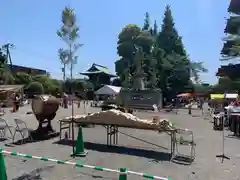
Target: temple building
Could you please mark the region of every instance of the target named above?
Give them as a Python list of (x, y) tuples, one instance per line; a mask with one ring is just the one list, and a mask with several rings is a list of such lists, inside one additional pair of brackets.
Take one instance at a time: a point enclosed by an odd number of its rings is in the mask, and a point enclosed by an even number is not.
[[(240, 1), (238, 0), (231, 0), (228, 9), (229, 14), (229, 18), (227, 19), (227, 23), (225, 29), (224, 28), (224, 33), (228, 35), (226, 36), (231, 38), (224, 38), (224, 44), (222, 49), (221, 52), (223, 59), (228, 60), (235, 59), (240, 57), (240, 52), (239, 52), (235, 50), (234, 52), (233, 47), (239, 46), (238, 45), (238, 41), (235, 37), (239, 35), (240, 23)], [(219, 68), (217, 74), (216, 72), (216, 76), (223, 77), (227, 77), (233, 80), (238, 79), (240, 78), (240, 64), (230, 64), (226, 65), (223, 65)]]
[(8, 65), (11, 70), (11, 72), (16, 73), (21, 72), (26, 73), (30, 75), (46, 75), (47, 73), (47, 71), (45, 70), (39, 69), (28, 67), (16, 65)]
[(110, 85), (111, 83), (111, 78), (118, 77), (115, 75), (110, 73), (108, 68), (104, 66), (97, 64), (93, 63), (92, 66), (85, 72), (79, 74), (83, 75), (88, 76), (89, 80), (93, 85), (95, 90), (103, 86), (104, 85)]
[[(225, 29), (224, 28), (224, 33), (227, 34), (228, 37), (235, 37), (239, 35), (240, 21), (240, 1), (238, 0), (231, 0), (228, 8), (229, 16), (228, 20), (227, 18), (227, 23)], [(237, 43), (238, 45), (238, 43), (235, 38), (224, 38), (225, 43), (224, 44), (221, 53), (222, 57), (232, 58), (240, 56), (239, 55), (239, 53), (231, 50)]]
[(238, 0), (231, 0), (230, 3), (228, 10), (228, 11), (233, 13), (236, 14), (240, 15), (240, 1)]
[(231, 64), (227, 65), (223, 65), (219, 68), (218, 69), (217, 74), (216, 72), (216, 76), (223, 77), (227, 77), (233, 80), (235, 79), (239, 79), (240, 77), (240, 64)]

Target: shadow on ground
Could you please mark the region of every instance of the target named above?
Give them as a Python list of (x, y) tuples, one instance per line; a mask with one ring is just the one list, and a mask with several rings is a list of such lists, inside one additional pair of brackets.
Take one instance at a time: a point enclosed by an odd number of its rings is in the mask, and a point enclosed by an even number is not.
[(226, 136), (225, 137), (233, 139), (237, 139), (240, 140), (240, 137), (232, 134), (229, 134)]
[(28, 173), (25, 173), (21, 175), (18, 177), (11, 179), (14, 180), (43, 180), (42, 176), (41, 178), (41, 173), (45, 171), (52, 171), (54, 167), (55, 166), (45, 166), (47, 167), (39, 168), (38, 168)]
[(191, 157), (186, 157), (178, 155), (176, 156), (172, 159), (172, 161), (173, 163), (181, 165), (191, 165), (194, 160), (195, 159), (189, 158)]
[[(87, 149), (95, 151), (113, 153), (122, 154), (135, 156), (148, 158), (149, 159), (153, 159), (156, 161), (170, 161), (171, 159), (171, 155), (170, 153), (154, 151), (155, 150), (148, 150), (133, 148), (129, 147), (119, 146), (111, 145), (113, 146), (108, 146), (104, 144), (95, 143), (91, 142), (84, 142), (84, 147)], [(68, 140), (63, 140), (59, 141), (53, 143), (55, 144), (65, 145), (72, 146), (74, 142), (76, 145), (76, 141)]]
[(13, 142), (14, 143), (7, 144), (4, 146), (8, 146), (10, 147), (16, 145), (23, 145), (25, 144), (38, 142), (48, 140), (56, 137), (59, 136), (59, 133), (57, 132), (47, 134), (46, 132), (46, 134), (42, 134), (36, 133), (35, 129), (30, 131), (30, 136), (27, 137)]
[(3, 137), (1, 137), (0, 140), (0, 142), (3, 142), (7, 140), (7, 138)]

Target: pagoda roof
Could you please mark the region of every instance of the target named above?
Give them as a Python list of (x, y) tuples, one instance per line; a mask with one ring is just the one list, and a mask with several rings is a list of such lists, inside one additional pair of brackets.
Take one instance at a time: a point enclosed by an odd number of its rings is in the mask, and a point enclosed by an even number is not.
[(240, 25), (240, 16), (232, 16), (227, 20), (227, 24), (225, 29), (224, 32), (230, 34), (238, 34)]
[(112, 74), (112, 72), (111, 74), (109, 70), (106, 66), (98, 65), (100, 64), (93, 63), (91, 67), (86, 71), (79, 74), (85, 75), (98, 74), (105, 74), (110, 76), (111, 77), (116, 77), (116, 75)]
[(222, 50), (221, 51), (221, 55), (230, 56), (230, 55), (233, 56), (233, 57), (238, 55), (237, 51), (236, 53), (232, 51), (232, 49), (234, 46), (235, 44), (236, 46), (236, 41), (232, 40), (227, 40), (224, 44)]
[(240, 1), (238, 0), (231, 0), (230, 3), (228, 10), (228, 12), (233, 13), (240, 15)]
[(219, 68), (217, 74), (216, 72), (216, 76), (223, 77), (228, 77), (232, 79), (233, 78), (238, 78), (240, 75), (240, 64), (230, 64), (228, 65), (223, 65)]

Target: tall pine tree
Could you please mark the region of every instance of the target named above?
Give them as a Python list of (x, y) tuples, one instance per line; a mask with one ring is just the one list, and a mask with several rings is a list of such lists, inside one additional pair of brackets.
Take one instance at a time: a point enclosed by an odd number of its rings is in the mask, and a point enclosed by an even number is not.
[(143, 30), (149, 30), (150, 28), (150, 17), (148, 11), (145, 15), (144, 23)]
[[(166, 83), (166, 86), (162, 89), (165, 94), (170, 94), (174, 96), (177, 92), (182, 92), (186, 89), (184, 87), (188, 85), (189, 84), (190, 76), (190, 63), (183, 45), (181, 37), (178, 34), (178, 32), (175, 26), (170, 6), (167, 6), (164, 15), (163, 23), (161, 29), (157, 37), (156, 44), (156, 46), (164, 51), (164, 57), (168, 62), (171, 66), (168, 67), (172, 67), (164, 70), (164, 72), (160, 72), (164, 75), (165, 79), (162, 80)], [(158, 61), (162, 61), (162, 59), (158, 59)], [(162, 69), (164, 68), (159, 68)]]
[[(170, 6), (166, 6), (165, 15), (160, 33), (158, 27), (156, 21), (154, 22), (153, 26), (151, 26), (149, 13), (145, 13), (144, 24), (141, 29), (135, 25), (128, 25), (123, 29), (119, 35), (118, 40), (118, 46), (117, 48), (120, 59), (115, 63), (115, 67), (117, 74), (120, 78), (120, 80), (126, 87), (129, 82), (127, 79), (131, 79), (134, 75), (134, 62), (133, 62), (137, 49), (141, 48), (144, 56), (143, 61), (143, 69), (147, 88), (161, 88), (165, 94), (170, 94), (174, 95), (179, 92), (183, 92), (185, 90), (185, 86), (189, 83), (191, 71), (196, 67), (201, 71), (201, 67), (197, 67), (201, 63), (194, 64), (194, 66), (191, 66), (191, 62), (188, 57), (183, 45), (182, 40), (177, 31), (175, 27), (171, 11)], [(199, 71), (194, 71), (197, 76)]]
[(176, 30), (174, 21), (172, 15), (171, 9), (169, 5), (165, 7), (167, 8), (166, 9), (164, 15), (163, 23), (161, 29), (161, 30), (158, 36), (158, 42), (157, 40), (158, 47), (162, 48), (165, 52), (166, 54), (170, 54), (174, 52), (183, 56), (186, 56), (186, 52), (183, 45), (181, 38), (178, 34), (178, 31)]

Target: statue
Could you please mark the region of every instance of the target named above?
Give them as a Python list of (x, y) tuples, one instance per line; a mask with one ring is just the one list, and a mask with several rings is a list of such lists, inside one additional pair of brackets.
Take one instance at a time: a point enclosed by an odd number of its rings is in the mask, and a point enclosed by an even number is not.
[(136, 75), (132, 78), (134, 78), (133, 83), (133, 89), (140, 90), (144, 90), (145, 88), (145, 84), (142, 76), (140, 75)]
[[(127, 82), (128, 86), (133, 87), (130, 89), (126, 89), (122, 88), (118, 96), (119, 99), (122, 103), (123, 104), (129, 108), (140, 109), (154, 110), (156, 111), (161, 108), (162, 108), (162, 95), (161, 90), (155, 89), (149, 89), (145, 88), (145, 83), (144, 78), (145, 76), (143, 67), (142, 62), (145, 60), (144, 53), (142, 50), (142, 48), (136, 47), (137, 51), (134, 57), (133, 62), (133, 66), (129, 67), (129, 72), (133, 72), (132, 76), (128, 77), (130, 73), (127, 73), (126, 81)], [(129, 79), (132, 81), (127, 81)]]
[(144, 77), (144, 72), (142, 66), (142, 62), (144, 59), (144, 57), (143, 52), (141, 48), (139, 48), (135, 55), (134, 60), (134, 62), (135, 70), (133, 78), (133, 89), (140, 90), (144, 90), (145, 88), (145, 84), (143, 79)]

